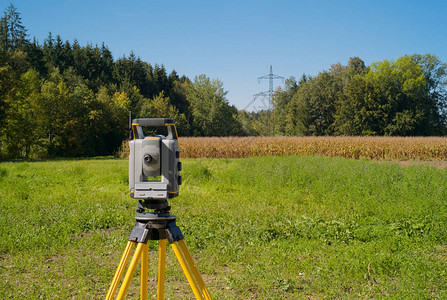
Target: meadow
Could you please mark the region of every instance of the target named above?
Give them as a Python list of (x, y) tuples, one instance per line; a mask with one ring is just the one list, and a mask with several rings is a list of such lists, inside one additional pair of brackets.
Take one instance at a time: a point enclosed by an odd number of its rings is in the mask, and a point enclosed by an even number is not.
[[(172, 213), (178, 216), (177, 223), (214, 299), (309, 299), (332, 298), (421, 298), (440, 299), (447, 298), (447, 170), (420, 165), (404, 167), (397, 163), (314, 156), (262, 156), (239, 159), (183, 158), (183, 183), (179, 197), (171, 200)], [(0, 162), (0, 299), (104, 299), (134, 221), (136, 203), (127, 194), (127, 159), (98, 158), (86, 160), (52, 160), (36, 162)], [(176, 260), (172, 250), (168, 248), (166, 275), (166, 299), (193, 299), (193, 295)], [(158, 242), (150, 241), (149, 268), (149, 299), (155, 294)], [(139, 299), (139, 277), (132, 281), (128, 299)]]

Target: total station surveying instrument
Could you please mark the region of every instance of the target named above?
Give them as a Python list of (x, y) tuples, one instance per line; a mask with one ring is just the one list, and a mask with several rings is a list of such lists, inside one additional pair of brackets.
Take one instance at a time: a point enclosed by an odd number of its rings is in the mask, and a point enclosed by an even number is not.
[[(169, 214), (170, 208), (168, 199), (178, 196), (181, 183), (181, 177), (179, 173), (182, 167), (179, 157), (178, 137), (174, 121), (171, 119), (159, 118), (131, 119), (131, 133), (129, 163), (129, 186), (131, 198), (138, 199), (136, 223), (130, 234), (127, 244), (105, 299), (108, 300), (113, 299), (130, 258), (133, 247), (137, 245), (133, 256), (128, 267), (116, 299), (124, 299), (138, 263), (141, 258), (141, 275), (140, 300), (147, 300), (148, 290), (148, 240), (159, 240), (158, 284), (157, 289), (157, 299), (161, 300), (164, 296), (164, 284), (166, 256), (166, 245), (168, 240), (171, 245), (196, 299), (212, 299), (187, 247), (180, 229), (176, 224), (176, 216)], [(147, 134), (147, 127), (167, 127), (167, 135)]]

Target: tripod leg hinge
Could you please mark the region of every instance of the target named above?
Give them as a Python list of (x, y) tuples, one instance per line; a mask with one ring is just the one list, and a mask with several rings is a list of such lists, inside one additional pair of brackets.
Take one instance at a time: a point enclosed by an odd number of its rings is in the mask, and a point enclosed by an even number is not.
[(184, 238), (179, 227), (176, 225), (175, 220), (174, 220), (167, 223), (166, 235), (169, 242), (171, 244), (180, 240), (184, 239)]
[(131, 232), (128, 240), (133, 242), (142, 243), (146, 243), (148, 240), (149, 235), (150, 231), (147, 227), (145, 223), (143, 223), (137, 222)]

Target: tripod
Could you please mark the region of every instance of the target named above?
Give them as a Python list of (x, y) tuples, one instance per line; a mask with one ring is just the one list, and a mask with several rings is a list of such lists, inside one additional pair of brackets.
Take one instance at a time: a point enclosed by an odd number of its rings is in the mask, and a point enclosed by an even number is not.
[[(171, 245), (182, 269), (196, 298), (199, 299), (211, 300), (210, 295), (187, 247), (180, 229), (175, 222), (176, 216), (170, 214), (167, 199), (161, 202), (153, 201), (143, 201), (139, 200), (135, 226), (131, 232), (125, 249), (105, 299), (108, 300), (113, 299), (124, 272), (126, 266), (130, 258), (133, 247), (137, 245), (132, 259), (130, 263), (117, 296), (117, 300), (124, 299), (128, 289), (129, 285), (138, 263), (141, 257), (141, 275), (140, 300), (147, 300), (148, 262), (148, 240), (159, 240), (159, 254), (158, 275), (157, 300), (162, 300), (164, 296), (164, 284), (166, 257), (166, 245), (168, 240)], [(144, 212), (147, 208), (156, 210), (153, 212)]]

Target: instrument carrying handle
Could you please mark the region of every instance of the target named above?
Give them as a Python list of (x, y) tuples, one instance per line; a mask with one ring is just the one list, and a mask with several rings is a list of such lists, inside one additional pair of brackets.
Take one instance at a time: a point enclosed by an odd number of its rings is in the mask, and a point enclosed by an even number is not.
[(173, 119), (165, 118), (144, 118), (140, 119), (133, 119), (132, 122), (132, 130), (134, 135), (134, 139), (139, 139), (144, 137), (142, 133), (142, 127), (159, 127), (166, 126), (168, 130), (168, 133), (167, 138), (170, 139), (174, 139), (178, 140), (178, 136), (177, 131), (175, 126), (175, 122)]

